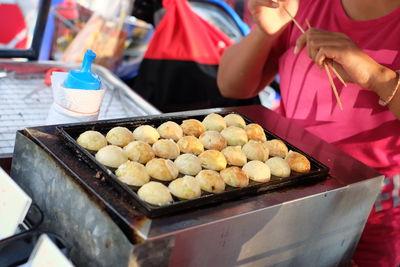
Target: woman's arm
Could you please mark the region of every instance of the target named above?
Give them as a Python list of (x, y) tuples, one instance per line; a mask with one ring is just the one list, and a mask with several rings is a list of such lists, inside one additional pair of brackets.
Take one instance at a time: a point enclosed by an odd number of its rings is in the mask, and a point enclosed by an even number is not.
[[(348, 37), (342, 33), (331, 32), (314, 28), (311, 28), (299, 37), (296, 44), (295, 53), (297, 53), (305, 46), (309, 57), (322, 69), (324, 62), (330, 62), (343, 78), (349, 82), (355, 83), (364, 88), (367, 88), (377, 93), (380, 98), (385, 101), (389, 98), (396, 88), (399, 77), (395, 71), (381, 65), (369, 56)], [(400, 88), (387, 106), (396, 117), (400, 120)]]
[(257, 25), (252, 32), (238, 43), (233, 45), (226, 50), (223, 55), (220, 62), (217, 80), (218, 85), (222, 95), (232, 98), (249, 98), (258, 94), (275, 76), (278, 69), (276, 63), (270, 60), (270, 53), (273, 45), (290, 21), (290, 17), (281, 9), (280, 5), (284, 5), (294, 16), (298, 8), (298, 0), (289, 0), (291, 1), (280, 0), (279, 4), (270, 0), (250, 0), (248, 3), (249, 9)]
[(244, 99), (252, 97), (258, 94), (259, 91), (263, 89), (265, 85), (272, 81), (277, 72), (277, 67), (272, 61), (268, 61), (269, 54), (274, 41), (278, 37), (272, 36), (268, 36), (257, 26), (251, 33), (238, 43), (233, 45), (226, 50), (223, 55), (220, 62), (217, 79), (218, 86), (223, 96), (233, 98), (240, 98)]

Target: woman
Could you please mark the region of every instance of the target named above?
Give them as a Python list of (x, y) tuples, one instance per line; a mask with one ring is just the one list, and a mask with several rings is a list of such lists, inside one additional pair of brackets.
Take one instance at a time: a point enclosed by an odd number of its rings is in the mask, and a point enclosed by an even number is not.
[[(218, 76), (218, 84), (221, 92), (225, 97), (247, 98), (258, 94), (279, 72), (282, 100), (278, 112), (296, 121), (315, 134), (368, 165), (378, 170), (386, 176), (382, 196), (378, 199), (366, 226), (355, 255), (355, 261), (361, 266), (397, 266), (400, 262), (400, 204), (399, 197), (400, 175), (400, 73), (400, 13), (400, 0), (283, 0), (276, 2), (269, 0), (249, 0), (248, 6), (257, 24), (252, 32), (241, 41), (226, 50), (221, 60)], [(324, 64), (331, 64), (347, 82), (348, 86), (344, 87), (337, 78), (334, 80), (343, 104), (343, 111), (338, 106), (324, 68)], [(284, 8), (291, 13), (306, 31), (304, 34), (292, 23)], [(307, 27), (306, 19), (310, 21), (312, 28)]]

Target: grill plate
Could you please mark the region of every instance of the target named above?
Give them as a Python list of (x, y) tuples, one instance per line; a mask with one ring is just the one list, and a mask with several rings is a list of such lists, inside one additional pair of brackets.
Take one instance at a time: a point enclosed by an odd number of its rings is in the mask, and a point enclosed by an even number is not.
[[(76, 140), (81, 133), (90, 130), (100, 131), (104, 136), (111, 128), (119, 126), (133, 130), (137, 127), (145, 124), (150, 125), (156, 128), (163, 123), (167, 121), (173, 121), (179, 124), (184, 120), (189, 119), (196, 119), (201, 121), (205, 118), (205, 114), (189, 116), (184, 113), (174, 113), (173, 115), (160, 118), (154, 117), (141, 117), (123, 120), (112, 120), (93, 122), (85, 124), (63, 125), (57, 127), (57, 132), (71, 149), (76, 153), (77, 157), (85, 162), (93, 169), (97, 172), (97, 178), (103, 179), (120, 192), (124, 196), (128, 196), (127, 201), (133, 205), (146, 216), (152, 218), (175, 213), (181, 211), (211, 204), (222, 203), (226, 201), (261, 193), (284, 188), (306, 185), (326, 178), (329, 172), (329, 168), (276, 135), (264, 128), (267, 139), (280, 139), (287, 145), (288, 149), (298, 152), (306, 156), (309, 160), (311, 164), (311, 168), (310, 172), (306, 174), (291, 172), (291, 176), (285, 178), (281, 178), (271, 175), (271, 181), (264, 183), (251, 181), (247, 187), (243, 188), (237, 188), (226, 186), (225, 192), (217, 194), (205, 193), (204, 191), (199, 198), (188, 200), (184, 200), (174, 199), (174, 202), (166, 206), (160, 207), (152, 205), (141, 200), (136, 193), (137, 189), (121, 182), (111, 170), (105, 166), (97, 162), (94, 156), (88, 151), (77, 144)], [(216, 112), (223, 116), (232, 113), (240, 114), (248, 124), (253, 122), (240, 113), (233, 111)]]

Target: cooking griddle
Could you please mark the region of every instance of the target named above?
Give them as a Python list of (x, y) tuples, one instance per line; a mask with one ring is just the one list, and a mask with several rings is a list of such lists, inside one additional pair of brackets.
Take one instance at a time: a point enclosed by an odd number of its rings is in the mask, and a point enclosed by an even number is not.
[[(257, 182), (250, 180), (249, 185), (243, 188), (237, 188), (226, 185), (225, 191), (221, 193), (215, 194), (203, 192), (199, 198), (188, 200), (182, 200), (174, 197), (174, 202), (168, 205), (159, 207), (143, 201), (138, 197), (137, 192), (138, 188), (129, 186), (118, 179), (112, 170), (97, 161), (92, 153), (80, 146), (76, 141), (80, 134), (86, 131), (91, 130), (97, 131), (105, 135), (111, 129), (118, 126), (125, 127), (133, 131), (137, 127), (141, 125), (150, 125), (156, 128), (163, 123), (167, 121), (174, 121), (180, 125), (184, 119), (195, 119), (202, 121), (206, 115), (199, 115), (189, 116), (183, 113), (175, 113), (170, 116), (159, 118), (138, 117), (133, 119), (100, 121), (83, 124), (78, 124), (57, 126), (57, 132), (62, 138), (70, 149), (72, 149), (77, 156), (77, 160), (83, 160), (88, 166), (96, 171), (96, 177), (93, 179), (101, 179), (120, 192), (122, 197), (146, 216), (152, 218), (166, 215), (211, 204), (222, 203), (226, 201), (233, 200), (254, 195), (280, 189), (307, 185), (311, 183), (325, 179), (328, 176), (329, 168), (320, 162), (308, 155), (273, 133), (264, 128), (264, 131), (268, 140), (275, 139), (280, 139), (287, 145), (288, 149), (298, 152), (307, 157), (311, 164), (311, 170), (307, 173), (297, 173), (292, 171), (289, 177), (283, 178), (271, 175), (271, 181), (264, 183)], [(247, 124), (254, 123), (239, 112), (231, 111), (216, 112), (222, 116), (232, 113), (241, 115)], [(158, 180), (167, 186), (169, 184)]]

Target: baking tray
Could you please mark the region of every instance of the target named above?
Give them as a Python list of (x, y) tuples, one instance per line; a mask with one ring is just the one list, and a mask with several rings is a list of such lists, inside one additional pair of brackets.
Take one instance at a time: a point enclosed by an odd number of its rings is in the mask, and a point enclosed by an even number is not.
[[(311, 170), (307, 173), (299, 173), (291, 172), (291, 176), (284, 178), (271, 175), (271, 181), (264, 183), (257, 182), (250, 180), (249, 185), (243, 188), (236, 188), (226, 185), (225, 192), (217, 194), (203, 192), (199, 198), (188, 200), (182, 200), (174, 198), (174, 202), (166, 206), (159, 207), (145, 202), (140, 199), (136, 193), (137, 189), (122, 182), (118, 179), (111, 169), (97, 162), (94, 155), (79, 145), (76, 140), (81, 133), (90, 130), (100, 131), (104, 136), (111, 128), (119, 126), (133, 130), (137, 127), (145, 124), (150, 125), (156, 128), (163, 123), (167, 121), (174, 121), (180, 125), (183, 120), (190, 119), (195, 119), (202, 121), (207, 114), (189, 116), (184, 113), (174, 113), (170, 116), (164, 115), (161, 117), (140, 117), (123, 120), (112, 120), (92, 122), (85, 124), (63, 125), (57, 126), (57, 134), (61, 136), (67, 146), (75, 152), (79, 159), (87, 163), (90, 167), (96, 171), (96, 178), (102, 180), (115, 188), (124, 196), (129, 196), (126, 200), (146, 216), (152, 218), (175, 213), (181, 211), (211, 204), (220, 203), (231, 200), (256, 194), (284, 188), (306, 185), (312, 182), (319, 181), (326, 178), (329, 172), (329, 168), (320, 162), (308, 155), (278, 136), (264, 128), (265, 133), (268, 140), (275, 139), (280, 139), (287, 145), (288, 149), (298, 152), (307, 157), (311, 164)], [(233, 111), (225, 111), (223, 112), (215, 112), (223, 116), (232, 113), (241, 115), (247, 124), (254, 123), (241, 113)]]

